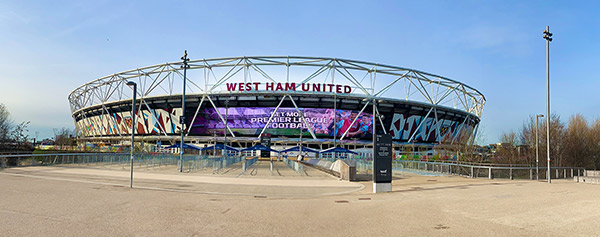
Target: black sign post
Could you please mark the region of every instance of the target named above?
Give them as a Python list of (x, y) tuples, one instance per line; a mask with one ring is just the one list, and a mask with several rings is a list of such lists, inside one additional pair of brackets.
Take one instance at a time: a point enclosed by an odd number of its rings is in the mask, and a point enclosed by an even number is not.
[[(271, 138), (269, 134), (263, 134), (261, 137), (260, 143), (264, 146), (270, 148), (271, 142)], [(261, 149), (261, 153), (260, 157), (263, 158), (269, 158), (271, 157), (270, 153), (272, 152), (268, 151), (262, 151)]]
[(392, 145), (392, 136), (388, 134), (376, 134), (374, 154), (373, 167), (374, 192), (387, 192), (391, 191), (392, 173), (392, 154), (393, 150)]

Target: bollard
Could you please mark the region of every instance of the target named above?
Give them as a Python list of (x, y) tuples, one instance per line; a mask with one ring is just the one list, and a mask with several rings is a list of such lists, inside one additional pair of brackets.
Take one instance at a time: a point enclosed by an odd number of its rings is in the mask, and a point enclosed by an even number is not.
[(514, 169), (510, 168), (509, 173), (509, 179), (512, 180), (513, 180), (513, 170)]
[(580, 174), (581, 176), (580, 169), (577, 169), (578, 172), (576, 173), (578, 173), (577, 178), (577, 182), (579, 182)]
[(559, 177), (559, 169), (555, 169), (556, 177), (554, 178), (558, 179)]
[(567, 177), (567, 172), (566, 171), (568, 170), (564, 169), (563, 171), (565, 180)]
[(574, 171), (572, 167), (571, 170), (571, 178), (575, 177), (572, 175), (574, 175)]
[(532, 169), (528, 169), (530, 170), (530, 180), (533, 180), (533, 170)]
[(489, 179), (493, 179), (492, 168), (491, 167), (487, 168), (489, 169)]
[(475, 168), (471, 167), (471, 178), (474, 178), (474, 169)]

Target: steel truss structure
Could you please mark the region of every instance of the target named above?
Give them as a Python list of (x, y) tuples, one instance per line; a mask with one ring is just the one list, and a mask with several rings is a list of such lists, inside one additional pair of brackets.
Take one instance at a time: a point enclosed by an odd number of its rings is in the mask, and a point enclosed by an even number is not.
[[(254, 56), (193, 60), (189, 61), (186, 80), (188, 92), (185, 97), (194, 97), (199, 99), (194, 119), (203, 103), (207, 103), (214, 108), (218, 107), (210, 96), (237, 96), (279, 94), (281, 99), (276, 110), (289, 98), (296, 110), (300, 112), (293, 97), (299, 95), (315, 95), (345, 98), (362, 98), (364, 106), (360, 112), (364, 111), (370, 101), (402, 101), (427, 105), (428, 111), (425, 117), (438, 118), (438, 109), (457, 111), (466, 114), (463, 124), (470, 118), (479, 121), (486, 100), (483, 94), (471, 87), (457, 81), (440, 76), (411, 69), (374, 63), (335, 58), (283, 56)], [(114, 118), (110, 117), (110, 105), (119, 104), (131, 104), (131, 89), (126, 85), (127, 81), (137, 82), (138, 111), (142, 109), (150, 109), (149, 101), (158, 98), (181, 98), (184, 78), (182, 71), (183, 62), (172, 62), (130, 70), (103, 77), (85, 84), (72, 91), (68, 98), (78, 134), (82, 134), (77, 121), (87, 117), (90, 111), (107, 116), (103, 116), (108, 124), (115, 124)], [(341, 94), (335, 91), (331, 92), (270, 91), (263, 90), (243, 91), (232, 91), (227, 89), (227, 83), (294, 83), (298, 85), (305, 83), (348, 85), (352, 92)], [(161, 127), (162, 135), (167, 136), (166, 129)], [(409, 138), (410, 141), (416, 136), (416, 130)], [(224, 120), (223, 115), (217, 111), (220, 119)], [(313, 131), (309, 131), (312, 137), (316, 138)], [(477, 134), (474, 128), (471, 135)], [(228, 127), (230, 135), (235, 136)], [(300, 113), (305, 124), (305, 117)], [(345, 132), (340, 140), (344, 140)], [(418, 126), (422, 126), (424, 119)]]

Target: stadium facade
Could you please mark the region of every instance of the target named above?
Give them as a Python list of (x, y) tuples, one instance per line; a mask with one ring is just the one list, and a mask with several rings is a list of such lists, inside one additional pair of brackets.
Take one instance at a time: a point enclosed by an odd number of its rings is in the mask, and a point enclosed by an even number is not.
[[(262, 134), (269, 134), (274, 141), (295, 141), (302, 134), (305, 143), (312, 144), (370, 144), (375, 118), (377, 133), (390, 133), (396, 145), (411, 143), (436, 144), (444, 141), (461, 143), (475, 136), (486, 98), (479, 91), (455, 80), (415, 70), (381, 64), (334, 58), (278, 56), (258, 56), (191, 60), (186, 75), (185, 115), (182, 108), (183, 74), (182, 62), (167, 63), (121, 72), (92, 81), (77, 88), (68, 97), (79, 140), (85, 142), (112, 144), (125, 144), (130, 140), (132, 117), (132, 89), (125, 83), (132, 81), (137, 83), (136, 140), (167, 145), (178, 142), (181, 132), (185, 133), (185, 141), (193, 143), (209, 143), (221, 139), (226, 131), (232, 145), (243, 146), (258, 143)], [(382, 116), (373, 116), (373, 103), (377, 114)]]

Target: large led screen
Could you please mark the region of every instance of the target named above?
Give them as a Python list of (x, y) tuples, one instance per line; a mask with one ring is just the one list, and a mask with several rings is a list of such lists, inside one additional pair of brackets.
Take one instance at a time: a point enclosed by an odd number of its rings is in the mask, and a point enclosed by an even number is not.
[[(274, 107), (234, 107), (227, 110), (224, 108), (217, 108), (223, 118), (227, 117), (228, 125), (234, 134), (255, 136), (259, 135), (271, 116), (271, 120), (265, 132), (269, 134), (283, 136), (298, 136), (302, 130), (304, 135), (309, 135), (307, 128), (300, 115), (295, 108), (279, 108), (276, 112)], [(345, 137), (370, 139), (372, 136), (372, 114), (363, 113), (359, 116), (359, 111), (341, 110), (335, 110), (336, 115), (334, 116), (334, 110), (321, 108), (300, 108), (306, 119), (307, 124), (318, 137), (333, 137), (337, 132), (337, 137), (341, 137), (346, 131), (348, 131)], [(217, 112), (214, 108), (203, 108), (196, 116), (191, 125), (190, 135), (223, 135), (224, 131), (224, 123)], [(195, 115), (191, 114), (188, 118), (192, 119)], [(353, 125), (351, 122), (357, 118)]]

